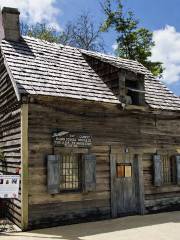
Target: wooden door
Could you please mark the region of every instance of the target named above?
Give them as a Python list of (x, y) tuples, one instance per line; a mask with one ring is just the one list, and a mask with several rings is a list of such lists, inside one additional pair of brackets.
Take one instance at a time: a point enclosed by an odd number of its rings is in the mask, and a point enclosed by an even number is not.
[(112, 217), (131, 215), (139, 213), (139, 208), (140, 204), (139, 200), (138, 189), (139, 185), (138, 160), (134, 155), (130, 154), (115, 154), (111, 155), (111, 201)]

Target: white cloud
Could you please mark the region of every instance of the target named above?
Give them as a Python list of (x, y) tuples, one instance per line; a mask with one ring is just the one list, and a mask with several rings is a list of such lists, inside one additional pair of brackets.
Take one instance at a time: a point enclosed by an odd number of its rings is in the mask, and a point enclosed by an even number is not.
[(180, 80), (180, 32), (176, 31), (175, 27), (167, 25), (164, 29), (161, 29), (154, 32), (153, 37), (154, 40), (156, 45), (153, 47), (151, 60), (156, 61), (160, 61), (164, 63), (165, 71), (163, 75), (163, 79), (166, 83), (170, 84), (176, 82)]
[(60, 13), (60, 10), (56, 8), (55, 3), (56, 5), (57, 0), (0, 0), (0, 4), (1, 8), (4, 6), (10, 7), (14, 7), (19, 9), (21, 13), (21, 18), (22, 20), (27, 22), (30, 24), (34, 24), (38, 22), (43, 23), (41, 22), (45, 22), (49, 25), (54, 27), (58, 30), (60, 30), (60, 27), (58, 23), (57, 18)]
[(117, 42), (115, 42), (112, 46), (113, 51), (116, 51), (118, 46)]

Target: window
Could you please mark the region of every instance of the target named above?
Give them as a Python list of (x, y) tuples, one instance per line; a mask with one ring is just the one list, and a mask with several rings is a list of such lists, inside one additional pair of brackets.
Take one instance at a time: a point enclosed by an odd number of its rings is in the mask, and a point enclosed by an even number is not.
[(59, 168), (60, 166), (60, 191), (77, 191), (81, 189), (81, 155), (77, 154), (66, 154), (68, 155), (63, 155), (60, 161)]
[(132, 165), (130, 164), (121, 164), (117, 163), (116, 168), (116, 173), (118, 178), (121, 177), (132, 177)]
[(67, 154), (53, 155), (47, 155), (47, 189), (49, 194), (57, 194), (66, 191), (81, 191), (88, 192), (96, 190), (96, 156), (93, 154)]
[(160, 155), (155, 155), (153, 156), (154, 164), (154, 185), (158, 187), (162, 185), (166, 185), (177, 184), (178, 180), (178, 177), (179, 173), (177, 174), (178, 167), (177, 165), (178, 163), (176, 158), (178, 157), (174, 156), (176, 157), (171, 157), (167, 154), (165, 154)]
[(126, 97), (126, 104), (131, 105), (142, 105), (144, 102), (144, 88), (142, 91), (142, 86), (144, 85), (140, 84), (140, 82), (133, 80), (135, 81), (127, 80), (125, 81)]
[(164, 185), (169, 184), (175, 184), (176, 182), (176, 164), (175, 159), (171, 157), (171, 158), (167, 155), (161, 155), (162, 165), (162, 182)]

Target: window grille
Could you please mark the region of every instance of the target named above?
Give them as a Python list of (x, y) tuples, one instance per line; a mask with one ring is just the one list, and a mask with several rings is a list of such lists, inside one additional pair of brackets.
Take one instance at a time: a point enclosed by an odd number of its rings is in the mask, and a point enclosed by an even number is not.
[(81, 169), (81, 158), (79, 154), (66, 154), (68, 155), (63, 155), (59, 165), (60, 167), (60, 191), (77, 191), (81, 189), (81, 173), (80, 175)]
[(162, 165), (163, 184), (175, 184), (176, 182), (176, 167), (175, 163), (174, 158), (171, 158), (167, 155), (161, 155)]

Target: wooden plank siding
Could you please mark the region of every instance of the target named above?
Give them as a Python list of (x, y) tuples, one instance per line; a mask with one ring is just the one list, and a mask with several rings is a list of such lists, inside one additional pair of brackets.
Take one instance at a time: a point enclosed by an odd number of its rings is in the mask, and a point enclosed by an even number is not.
[[(180, 146), (180, 133), (172, 127), (172, 131), (167, 134), (167, 130), (161, 126), (161, 122), (168, 125), (169, 119), (165, 120), (167, 116), (155, 116), (149, 112), (120, 111), (116, 105), (100, 104), (92, 102), (85, 102), (61, 99), (61, 101), (55, 98), (38, 97), (31, 99), (29, 106), (29, 203), (29, 228), (34, 228), (55, 225), (80, 221), (83, 219), (93, 219), (111, 217), (110, 190), (110, 152), (111, 146), (115, 146), (119, 149), (126, 146), (136, 154), (141, 154), (149, 148), (150, 154), (154, 154), (154, 149), (170, 148), (174, 150)], [(47, 189), (47, 155), (52, 154), (58, 154), (64, 151), (69, 151), (69, 149), (61, 149), (57, 147), (53, 149), (52, 142), (52, 130), (59, 129), (69, 131), (82, 131), (87, 132), (93, 136), (93, 146), (89, 151), (86, 149), (75, 149), (70, 151), (95, 154), (97, 163), (96, 170), (97, 183), (95, 192), (85, 193), (63, 193), (55, 195), (48, 194)], [(148, 211), (150, 196), (157, 196), (152, 183), (148, 185), (147, 179), (152, 177), (152, 171), (147, 172), (145, 163), (146, 159), (142, 157), (145, 186), (145, 206)], [(178, 116), (176, 114), (168, 116), (174, 123), (178, 125)], [(166, 197), (166, 192), (162, 190), (162, 196)], [(180, 187), (176, 186), (176, 190), (180, 192)], [(173, 188), (168, 192), (173, 193)], [(151, 195), (147, 191), (152, 191)], [(142, 200), (144, 196), (140, 196)]]
[[(109, 153), (109, 146), (95, 146), (91, 149), (92, 153), (96, 155), (96, 163), (97, 161), (96, 170), (96, 191), (87, 193), (62, 193), (55, 195), (48, 194), (47, 189), (47, 168), (46, 155), (52, 153), (52, 129), (57, 128), (60, 122), (58, 123), (51, 124), (51, 121), (45, 121), (47, 120), (45, 116), (47, 112), (43, 106), (41, 109), (41, 114), (36, 116), (38, 110), (37, 105), (30, 105), (29, 108), (29, 179), (31, 179), (29, 187), (29, 228), (34, 228), (48, 226), (52, 226), (66, 223), (79, 222), (86, 219), (86, 220), (106, 218), (110, 217), (110, 195)], [(34, 125), (35, 121), (39, 120), (40, 115), (43, 117), (41, 124), (42, 129), (40, 129), (38, 124)], [(61, 152), (57, 147), (55, 150), (55, 154), (60, 154)], [(87, 153), (87, 150), (77, 150), (78, 152)], [(57, 118), (61, 119), (60, 114), (55, 112)], [(36, 143), (40, 137), (39, 144)], [(48, 212), (44, 210), (48, 208)], [(45, 123), (46, 127), (43, 127)]]
[[(153, 154), (151, 153), (147, 153), (143, 155), (143, 170), (144, 178), (145, 198), (145, 204), (146, 212), (158, 212), (168, 210), (179, 210), (180, 208), (180, 186), (176, 184), (162, 184), (161, 186), (157, 187), (154, 185), (153, 180)], [(169, 151), (163, 150), (162, 152), (168, 156), (169, 157), (174, 155), (178, 153), (175, 151)]]
[[(0, 55), (0, 148), (5, 158), (4, 162), (0, 162), (0, 172), (4, 174), (15, 174), (17, 169), (21, 170), (21, 123), (20, 124), (21, 118), (20, 107), (18, 102), (16, 96), (13, 86), (4, 65), (3, 57)], [(10, 200), (12, 201), (7, 201), (8, 205), (8, 217), (15, 223), (19, 226), (21, 226), (21, 188), (20, 190), (18, 199)]]

